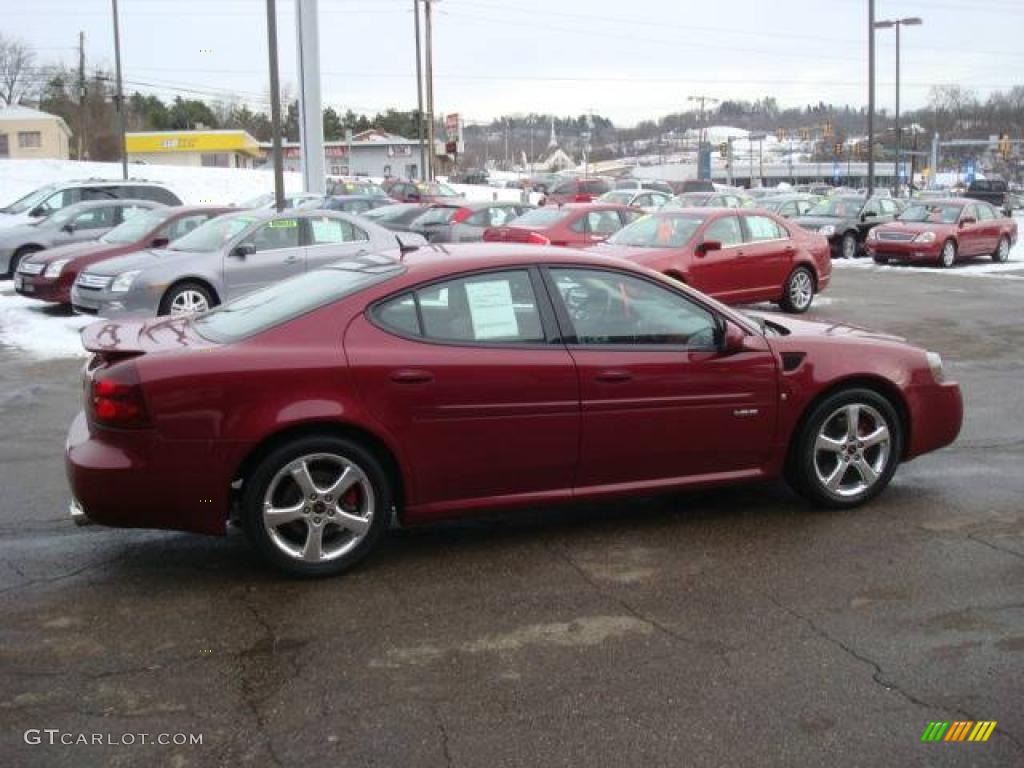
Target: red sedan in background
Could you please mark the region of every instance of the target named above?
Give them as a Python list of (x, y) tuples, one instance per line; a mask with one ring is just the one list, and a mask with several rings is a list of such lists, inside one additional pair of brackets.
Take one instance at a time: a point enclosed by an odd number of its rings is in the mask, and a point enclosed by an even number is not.
[(351, 258), (256, 291), (204, 314), (154, 320), (97, 323), (83, 331), (84, 346), (95, 353), (84, 371), (86, 410), (75, 419), (66, 442), (66, 464), (73, 495), (71, 514), (81, 522), (223, 534), (232, 508), (259, 553), (292, 574), (328, 575), (350, 567), (373, 548), (396, 516), (406, 525), (462, 516), (485, 510), (594, 500), (784, 477), (814, 504), (844, 509), (869, 501), (886, 487), (898, 464), (951, 443), (961, 427), (960, 387), (945, 380), (940, 357), (897, 339), (844, 326), (773, 317), (756, 321), (654, 271), (620, 260), (568, 249), (472, 244), (420, 249), (399, 260), (386, 255)]
[(534, 209), (515, 219), (506, 226), (488, 228), (483, 235), (484, 242), (509, 242), (545, 245), (584, 247), (602, 242), (625, 226), (643, 215), (642, 211), (623, 205), (611, 203), (574, 203)]
[(875, 262), (882, 264), (892, 261), (937, 262), (941, 267), (951, 268), (956, 262), (981, 256), (990, 257), (997, 262), (1004, 262), (1008, 260), (1010, 250), (1017, 240), (1019, 227), (1013, 218), (1008, 217), (988, 203), (966, 199), (946, 199), (912, 203), (895, 221), (871, 229), (866, 240), (866, 250)]
[(540, 201), (540, 205), (591, 202), (612, 189), (611, 183), (601, 178), (578, 178), (563, 181), (552, 187)]
[(832, 268), (828, 241), (818, 234), (809, 232), (767, 211), (695, 208), (660, 212), (642, 218), (616, 233), (598, 251), (631, 260), (681, 281), (726, 303), (778, 302), (787, 312), (802, 313), (810, 307), (815, 294), (828, 287)]
[(219, 207), (206, 205), (163, 207), (137, 214), (95, 241), (71, 244), (38, 252), (21, 262), (15, 277), (15, 289), (19, 294), (49, 302), (71, 304), (70, 291), (79, 273), (88, 266), (107, 259), (148, 248), (161, 248), (214, 217), (227, 213), (240, 211), (237, 207)]

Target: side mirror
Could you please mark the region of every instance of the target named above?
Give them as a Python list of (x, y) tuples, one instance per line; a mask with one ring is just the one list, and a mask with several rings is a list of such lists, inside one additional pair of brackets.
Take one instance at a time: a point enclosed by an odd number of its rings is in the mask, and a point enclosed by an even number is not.
[(231, 253), (232, 256), (243, 259), (255, 253), (256, 249), (254, 244), (250, 242), (246, 242), (240, 244), (233, 249)]
[(720, 330), (719, 347), (720, 351), (724, 354), (734, 354), (744, 351), (745, 345), (746, 333), (738, 326), (731, 322), (724, 320), (724, 329)]
[(74, 232), (75, 226), (73, 222), (68, 222), (63, 225), (61, 229), (65, 232), (70, 234)]
[(877, 213), (873, 211), (865, 211), (861, 216), (861, 221), (865, 221), (870, 218), (875, 218), (877, 215)]
[(695, 255), (699, 257), (703, 257), (709, 252), (721, 250), (723, 244), (719, 241), (709, 240), (705, 240), (696, 246), (695, 251)]
[(170, 242), (168, 237), (156, 237), (151, 241), (150, 246), (156, 248), (161, 248), (167, 246)]
[(976, 218), (967, 216), (961, 219), (960, 222), (960, 226), (962, 227), (973, 224), (977, 223)]
[(28, 214), (30, 217), (37, 218), (42, 217), (47, 215), (47, 212), (40, 206), (31, 210)]

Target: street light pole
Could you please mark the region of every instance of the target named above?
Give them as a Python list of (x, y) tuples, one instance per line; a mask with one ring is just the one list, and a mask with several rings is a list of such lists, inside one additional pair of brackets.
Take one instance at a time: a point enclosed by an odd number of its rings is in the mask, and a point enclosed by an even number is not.
[(112, 0), (112, 6), (114, 33), (117, 102), (123, 179), (128, 180), (126, 138), (126, 113), (124, 100), (120, 50), (119, 20), (117, 0)]
[(868, 4), (869, 16), (868, 30), (869, 34), (868, 56), (869, 60), (868, 124), (868, 163), (867, 196), (869, 199), (874, 192), (875, 172), (873, 142), (874, 144), (875, 81), (875, 0), (869, 0)]
[(421, 59), (420, 10), (419, 11), (420, 0), (414, 0), (414, 16), (416, 67), (417, 89), (417, 138), (419, 145), (420, 160), (419, 165), (419, 180), (425, 180), (426, 168), (426, 161), (423, 128), (424, 117), (423, 112), (423, 84)]
[(424, 0), (425, 6), (425, 69), (426, 73), (427, 129), (428, 154), (427, 175), (427, 180), (433, 181), (434, 177), (435, 153), (434, 132), (435, 134), (434, 121), (433, 79), (432, 62), (432, 0)]
[(900, 115), (900, 44), (901, 40), (900, 31), (901, 26), (916, 26), (924, 23), (920, 17), (906, 17), (897, 19), (878, 21), (873, 24), (873, 29), (894, 28), (896, 36), (895, 42), (896, 78), (895, 115), (895, 139), (896, 143), (895, 156), (895, 165), (894, 194), (899, 195), (901, 161), (902, 149)]
[(266, 0), (268, 39), (271, 117), (272, 149), (274, 172), (275, 207), (278, 212), (284, 209), (283, 157), (281, 142), (281, 113), (278, 56), (278, 46), (276, 16), (276, 0)]

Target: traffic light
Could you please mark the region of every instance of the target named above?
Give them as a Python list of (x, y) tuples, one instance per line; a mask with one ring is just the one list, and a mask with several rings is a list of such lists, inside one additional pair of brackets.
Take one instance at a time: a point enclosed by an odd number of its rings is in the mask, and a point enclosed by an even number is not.
[(727, 158), (729, 154), (729, 146), (727, 142), (722, 142), (719, 146), (719, 153), (722, 158)]

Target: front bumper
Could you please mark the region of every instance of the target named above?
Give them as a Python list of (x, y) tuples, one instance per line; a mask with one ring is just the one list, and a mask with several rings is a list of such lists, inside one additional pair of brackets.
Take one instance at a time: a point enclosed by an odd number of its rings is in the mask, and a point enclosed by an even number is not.
[(881, 256), (892, 260), (915, 261), (926, 261), (935, 262), (939, 260), (941, 254), (942, 242), (938, 240), (931, 243), (916, 243), (912, 241), (899, 241), (867, 240), (866, 245), (867, 254), (872, 257)]
[(145, 295), (138, 291), (114, 292), (107, 289), (86, 289), (75, 283), (70, 289), (70, 302), (74, 311), (78, 314), (96, 315), (104, 318), (134, 316), (138, 317), (143, 316), (148, 317), (155, 316), (157, 308), (147, 301)]
[(944, 382), (940, 384), (923, 384), (910, 387), (906, 392), (906, 400), (909, 412), (910, 433), (904, 456), (907, 460), (923, 454), (946, 446), (955, 441), (961, 429), (963, 420), (963, 403), (961, 390), (957, 382)]
[(31, 275), (19, 272), (14, 275), (14, 288), (17, 293), (27, 297), (49, 302), (67, 304), (71, 301), (70, 292), (71, 280), (66, 279), (62, 276), (55, 279), (47, 278), (42, 275)]
[(164, 529), (224, 535), (230, 505), (230, 470), (218, 471), (225, 464), (215, 454), (213, 444), (206, 440), (175, 441), (163, 439), (153, 430), (115, 430), (93, 433), (83, 412), (79, 413), (70, 427), (65, 450), (65, 467), (73, 498), (72, 518), (79, 522), (74, 506), (81, 511), (81, 517), (91, 522), (114, 527)]

